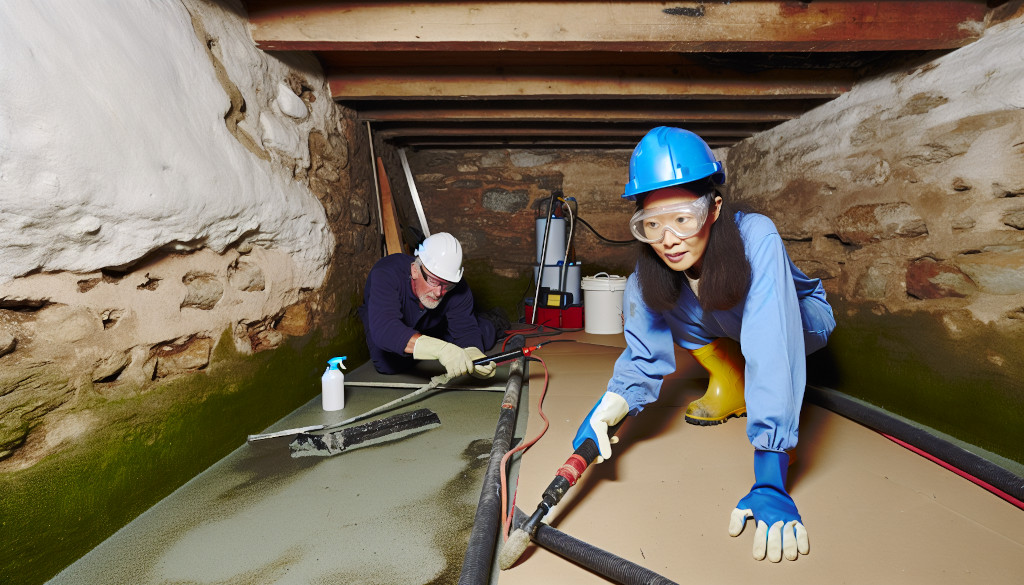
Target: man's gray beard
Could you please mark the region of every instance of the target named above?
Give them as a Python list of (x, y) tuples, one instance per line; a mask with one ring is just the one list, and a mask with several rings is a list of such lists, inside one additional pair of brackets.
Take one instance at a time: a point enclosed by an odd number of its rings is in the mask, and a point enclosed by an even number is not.
[(441, 299), (432, 299), (429, 294), (425, 294), (419, 297), (420, 302), (426, 309), (435, 309), (439, 304)]

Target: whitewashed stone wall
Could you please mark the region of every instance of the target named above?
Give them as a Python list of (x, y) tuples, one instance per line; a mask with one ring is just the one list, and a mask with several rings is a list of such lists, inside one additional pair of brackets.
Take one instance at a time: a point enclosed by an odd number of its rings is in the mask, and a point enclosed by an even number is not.
[(236, 347), (245, 353), (275, 347), (288, 336), (306, 334), (317, 320), (319, 295), (336, 251), (356, 252), (368, 243), (336, 227), (370, 225), (370, 208), (351, 189), (348, 175), (350, 122), (333, 102), (315, 59), (286, 62), (255, 49), (239, 1), (56, 0), (5, 2), (0, 5), (0, 456), (0, 470), (23, 467), (89, 429), (85, 423), (68, 430), (66, 422), (96, 419), (78, 412), (82, 396), (136, 391), (161, 379), (204, 369), (222, 332), (231, 330)]

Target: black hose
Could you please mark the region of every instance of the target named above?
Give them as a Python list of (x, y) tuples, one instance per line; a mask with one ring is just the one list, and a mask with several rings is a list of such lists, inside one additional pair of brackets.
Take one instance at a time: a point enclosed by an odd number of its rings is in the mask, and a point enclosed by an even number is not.
[[(488, 466), (485, 475), (470, 537), (458, 583), (462, 585), (482, 585), (489, 581), (492, 568), (494, 553), (502, 517), (500, 487), (501, 462), (511, 446), (524, 375), (526, 359), (522, 357), (511, 363), (508, 380), (492, 444)], [(526, 339), (521, 336), (513, 336), (507, 345), (522, 348)]]
[[(547, 549), (569, 560), (611, 580), (624, 585), (677, 585), (676, 583), (650, 570), (566, 534), (541, 522), (533, 536), (533, 541)], [(528, 516), (516, 507), (512, 526), (520, 527), (528, 520)]]
[(582, 218), (577, 216), (575, 220), (582, 224), (585, 226), (599, 239), (609, 244), (616, 245), (631, 245), (637, 242), (637, 240), (613, 240), (605, 237), (598, 233), (595, 228)]
[(987, 483), (1018, 500), (1012, 503), (1019, 506), (1018, 502), (1024, 500), (1024, 479), (984, 458), (899, 419), (876, 407), (860, 403), (848, 396), (834, 390), (813, 386), (807, 386), (806, 397), (810, 402), (827, 409), (876, 431), (890, 436), (911, 445), (960, 470)]

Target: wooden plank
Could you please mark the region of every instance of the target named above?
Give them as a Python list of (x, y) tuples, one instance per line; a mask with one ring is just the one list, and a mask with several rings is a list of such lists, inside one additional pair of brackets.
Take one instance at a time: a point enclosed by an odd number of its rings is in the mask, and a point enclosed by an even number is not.
[[(453, 136), (457, 137), (488, 136), (499, 136), (506, 138), (519, 136), (526, 137), (539, 137), (544, 136), (553, 138), (566, 137), (578, 138), (583, 137), (594, 138), (620, 136), (635, 137), (638, 141), (650, 128), (646, 126), (642, 128), (593, 127), (583, 128), (537, 127), (526, 128), (519, 125), (511, 125), (506, 127), (438, 127), (434, 126), (418, 127), (405, 126), (392, 129), (379, 129), (374, 132), (380, 139), (391, 139), (399, 136), (410, 137), (416, 136), (435, 137)], [(691, 125), (690, 129), (702, 136), (733, 136), (748, 137), (764, 129), (752, 127), (746, 130), (735, 127), (708, 127), (702, 128)]]
[(381, 187), (382, 221), (385, 237), (386, 254), (393, 254), (407, 251), (400, 236), (399, 223), (390, 185), (381, 156), (376, 158), (378, 176)]
[[(513, 127), (493, 128), (417, 128), (401, 127), (377, 131), (378, 136), (393, 143), (411, 147), (457, 148), (462, 147), (512, 147), (569, 148), (632, 149), (649, 129), (649, 125), (642, 128), (623, 129), (613, 128), (556, 129), (533, 129)], [(703, 128), (690, 125), (686, 127), (697, 133), (713, 147), (730, 146), (759, 132), (762, 128)]]
[[(582, 51), (476, 51), (435, 51), (422, 49), (413, 51), (321, 51), (318, 56), (325, 69), (343, 67), (368, 67), (401, 66), (412, 67), (430, 66), (441, 63), (451, 66), (471, 67), (526, 66), (542, 63), (555, 66), (634, 65), (640, 63), (652, 65), (685, 66), (701, 65), (703, 61), (699, 55), (670, 52), (642, 53), (638, 52)], [(755, 55), (750, 53), (740, 53), (741, 57)]]
[(644, 122), (657, 121), (684, 124), (704, 121), (741, 122), (780, 122), (798, 117), (825, 100), (692, 100), (680, 103), (664, 100), (624, 100), (595, 102), (591, 100), (548, 100), (529, 101), (444, 101), (430, 100), (427, 104), (417, 100), (372, 101), (356, 106), (360, 119), (375, 122), (486, 122), (490, 121), (511, 122)]
[[(475, 137), (453, 136), (448, 140), (426, 136), (415, 136), (410, 138), (398, 137), (395, 142), (411, 148), (448, 150), (492, 148), (496, 149), (515, 148), (525, 148), (541, 150), (552, 149), (571, 149), (576, 150), (589, 149), (626, 151), (626, 159), (642, 136), (632, 139), (619, 136), (614, 136), (603, 139), (596, 137), (582, 138), (575, 140), (543, 137), (531, 138), (522, 136), (504, 139), (500, 137)], [(709, 138), (705, 140), (711, 148), (731, 147), (743, 137), (737, 137), (733, 139), (721, 139)]]
[(252, 37), (259, 47), (266, 50), (408, 51), (413, 50), (649, 51), (662, 52), (805, 51), (839, 51), (944, 49), (960, 47), (980, 37), (987, 8), (985, 0), (912, 0), (862, 1), (824, 0), (801, 2), (789, 0), (667, 4), (659, 1), (562, 2), (550, 1), (344, 2), (287, 3), (249, 0), (248, 6)]
[(811, 71), (787, 70), (734, 75), (702, 68), (636, 67), (580, 67), (569, 69), (560, 67), (478, 68), (423, 67), (415, 68), (353, 68), (329, 73), (328, 79), (333, 98), (342, 102), (348, 98), (398, 99), (423, 97), (442, 98), (466, 97), (513, 99), (548, 97), (567, 98), (679, 98), (699, 99), (739, 97), (834, 98), (849, 90), (855, 79), (853, 72), (841, 70)]
[[(817, 52), (717, 52), (695, 53), (626, 51), (619, 52), (601, 51), (469, 51), (465, 52), (418, 50), (414, 51), (322, 51), (316, 55), (326, 70), (355, 67), (421, 67), (442, 64), (452, 67), (519, 67), (543, 65), (554, 67), (578, 67), (609, 66), (632, 67), (640, 65), (669, 67), (706, 67), (712, 62), (717, 69), (741, 70), (747, 72), (771, 69), (803, 69), (809, 66), (819, 69), (854, 69), (890, 55), (893, 51)], [(924, 56), (928, 51), (899, 51), (899, 53)]]

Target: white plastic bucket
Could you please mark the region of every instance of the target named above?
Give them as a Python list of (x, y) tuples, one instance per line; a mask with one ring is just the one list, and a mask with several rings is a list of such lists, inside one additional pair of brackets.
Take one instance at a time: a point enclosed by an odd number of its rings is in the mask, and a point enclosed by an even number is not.
[(605, 272), (600, 272), (593, 277), (582, 277), (582, 285), (584, 300), (584, 329), (586, 333), (601, 334), (615, 334), (623, 332), (623, 292), (626, 286), (627, 277), (609, 275)]

